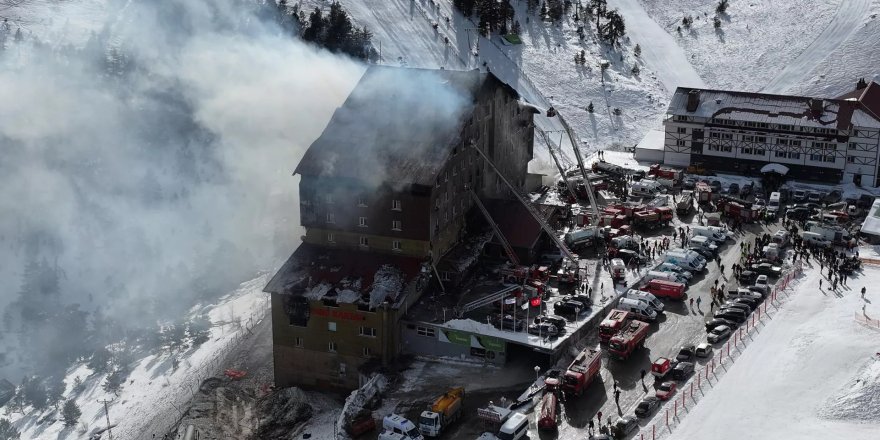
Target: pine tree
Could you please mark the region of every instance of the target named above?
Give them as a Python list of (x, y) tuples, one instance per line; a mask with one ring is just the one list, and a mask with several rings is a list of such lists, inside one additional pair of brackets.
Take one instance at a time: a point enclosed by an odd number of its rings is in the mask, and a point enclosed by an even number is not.
[(117, 366), (106, 378), (102, 385), (102, 389), (106, 392), (116, 394), (119, 392), (126, 379), (127, 375), (123, 369)]
[(108, 371), (113, 357), (111, 352), (105, 347), (100, 347), (94, 351), (87, 365), (94, 373), (101, 374)]
[(594, 105), (591, 100), (587, 108), (587, 111), (592, 114), (593, 112), (594, 114)]
[(591, 0), (590, 8), (595, 11), (596, 27), (597, 33), (601, 34), (600, 18), (604, 16), (607, 10), (607, 0)]
[(717, 16), (716, 15), (713, 19), (714, 28), (716, 29), (720, 29), (722, 24), (720, 18)]
[(5, 419), (0, 419), (0, 440), (20, 440), (20, 433), (9, 420)]
[(187, 337), (190, 339), (190, 346), (197, 347), (209, 340), (210, 336), (211, 322), (207, 315), (198, 315), (192, 319), (187, 323), (186, 330)]
[(65, 426), (68, 427), (75, 426), (78, 422), (81, 415), (81, 411), (74, 399), (68, 399), (64, 404), (62, 410), (62, 416)]
[(541, 2), (541, 6), (540, 10), (539, 15), (541, 19), (547, 19), (548, 15), (548, 12), (547, 7), (545, 2)]
[(722, 14), (726, 13), (726, 10), (728, 6), (728, 0), (721, 0), (717, 6), (716, 11), (718, 14)]
[(633, 52), (635, 57), (638, 58), (641, 56), (641, 48), (639, 44), (636, 44), (636, 45)]
[(512, 33), (515, 34), (520, 35), (521, 33), (521, 26), (519, 21), (517, 20), (515, 21), (514, 22), (512, 28)]
[(625, 25), (624, 20), (617, 10), (606, 11), (606, 17), (608, 21), (605, 25), (602, 34), (603, 38), (607, 39), (612, 45), (616, 45), (621, 37), (625, 36)]
[(640, 69), (638, 65), (637, 64), (632, 67), (631, 72), (634, 76), (639, 76), (640, 73)]
[(21, 386), (24, 397), (24, 402), (34, 407), (35, 410), (42, 411), (48, 407), (48, 395), (42, 381), (37, 377), (25, 377), (22, 382), (22, 386)]
[(313, 12), (309, 16), (309, 23), (302, 36), (305, 41), (316, 42), (320, 42), (323, 40), (324, 26), (323, 14), (320, 8), (316, 7)]
[(537, 10), (538, 6), (538, 0), (528, 0), (527, 3), (527, 13), (532, 14)]
[(48, 379), (47, 391), (48, 403), (50, 405), (57, 411), (59, 405), (63, 399), (63, 394), (65, 390), (65, 384), (62, 377), (58, 376), (54, 376)]
[(580, 63), (582, 66), (586, 64), (586, 61), (585, 50), (582, 49), (580, 53)]

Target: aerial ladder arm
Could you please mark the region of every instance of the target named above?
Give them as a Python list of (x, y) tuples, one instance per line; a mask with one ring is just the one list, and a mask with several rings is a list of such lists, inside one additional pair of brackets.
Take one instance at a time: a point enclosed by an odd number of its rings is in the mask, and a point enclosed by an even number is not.
[(510, 261), (515, 265), (519, 265), (520, 261), (509, 243), (496, 223), (495, 223), (490, 214), (477, 195), (471, 188), (468, 192), (483, 215), (492, 228), (496, 236), (501, 243)]
[(529, 212), (549, 236), (564, 255), (572, 261), (577, 261), (578, 256), (571, 252), (567, 245), (557, 236), (555, 231), (537, 210), (519, 191), (500, 171), (486, 154), (472, 142), (472, 146), (489, 165), (503, 182), (507, 185), (513, 194), (519, 201)]
[(591, 206), (592, 219), (591, 224), (596, 231), (597, 232), (600, 215), (599, 214), (597, 201), (584, 164), (583, 158), (579, 149), (576, 136), (569, 125), (565, 121), (561, 114), (556, 113), (560, 121), (569, 137), (576, 159), (579, 168), (580, 168), (588, 195)]
[(561, 151), (556, 151), (550, 138), (548, 132), (541, 130), (542, 135), (555, 164), (560, 172), (561, 177), (574, 201), (578, 198), (573, 184), (569, 180), (566, 175), (566, 171), (560, 160), (562, 153)]

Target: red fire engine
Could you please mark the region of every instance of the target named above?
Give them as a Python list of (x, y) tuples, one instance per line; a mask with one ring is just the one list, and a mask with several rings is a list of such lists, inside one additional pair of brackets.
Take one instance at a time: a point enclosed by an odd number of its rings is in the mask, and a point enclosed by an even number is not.
[(622, 360), (626, 360), (631, 355), (634, 350), (643, 345), (648, 333), (649, 325), (643, 322), (635, 320), (631, 320), (628, 325), (620, 332), (609, 340), (609, 352), (614, 356)]
[(572, 362), (565, 373), (563, 379), (563, 388), (565, 393), (576, 396), (581, 395), (586, 388), (598, 374), (601, 366), (601, 354), (600, 350), (587, 348), (580, 353)]

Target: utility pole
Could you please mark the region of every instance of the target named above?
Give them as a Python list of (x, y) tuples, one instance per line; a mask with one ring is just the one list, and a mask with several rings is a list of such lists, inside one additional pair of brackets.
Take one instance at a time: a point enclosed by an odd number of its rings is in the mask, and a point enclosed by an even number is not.
[(109, 414), (108, 403), (113, 402), (110, 400), (105, 400), (100, 400), (96, 401), (99, 403), (103, 403), (105, 411), (105, 414), (107, 426), (107, 430), (109, 438), (111, 440), (113, 439), (110, 425), (111, 425), (109, 417)]

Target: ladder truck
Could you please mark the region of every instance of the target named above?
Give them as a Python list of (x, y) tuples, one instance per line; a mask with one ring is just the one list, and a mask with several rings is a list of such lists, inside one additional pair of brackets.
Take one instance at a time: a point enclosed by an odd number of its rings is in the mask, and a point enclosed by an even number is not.
[(487, 155), (478, 147), (472, 141), (471, 145), (478, 153), (490, 166), (502, 182), (506, 184), (518, 201), (524, 206), (557, 246), (564, 256), (572, 261), (578, 261), (578, 257), (568, 247), (557, 235), (555, 230), (549, 224), (544, 217), (537, 210), (501, 172)]

